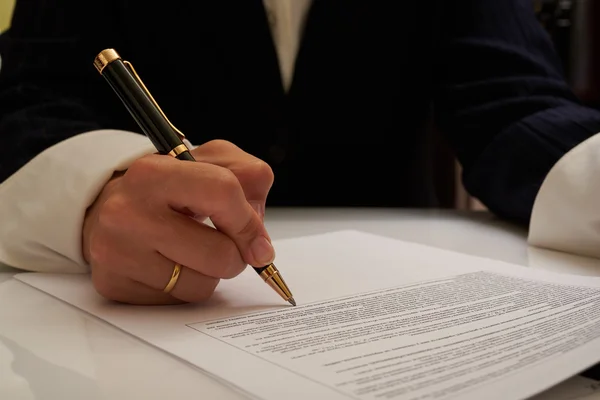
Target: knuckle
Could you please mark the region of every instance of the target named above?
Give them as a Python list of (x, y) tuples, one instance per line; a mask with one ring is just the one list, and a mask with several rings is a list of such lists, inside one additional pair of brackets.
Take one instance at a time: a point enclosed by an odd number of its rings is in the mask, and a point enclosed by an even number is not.
[(134, 161), (131, 165), (127, 170), (123, 177), (125, 181), (129, 184), (135, 184), (141, 181), (153, 176), (157, 173), (160, 168), (160, 164), (159, 159), (154, 155), (146, 155)]
[(118, 230), (127, 219), (130, 212), (128, 202), (125, 196), (116, 193), (106, 199), (99, 209), (98, 214), (98, 223), (101, 228), (109, 230)]
[(270, 165), (265, 162), (261, 160), (257, 160), (251, 164), (248, 168), (251, 175), (254, 180), (268, 184), (269, 186), (273, 183), (274, 179), (274, 173)]
[(233, 172), (227, 169), (222, 168), (214, 174), (214, 178), (216, 189), (216, 193), (218, 193), (223, 203), (227, 204), (229, 200), (230, 201), (235, 200), (237, 196), (241, 193), (241, 188), (239, 180)]
[(94, 267), (99, 269), (99, 271), (104, 271), (110, 266), (114, 264), (112, 258), (114, 253), (111, 248), (110, 242), (104, 233), (98, 233), (93, 235), (90, 239), (89, 249), (90, 257), (90, 262)]
[(231, 142), (226, 140), (220, 139), (215, 139), (208, 142), (201, 146), (212, 153), (213, 152), (217, 153), (218, 152), (230, 152), (239, 148)]

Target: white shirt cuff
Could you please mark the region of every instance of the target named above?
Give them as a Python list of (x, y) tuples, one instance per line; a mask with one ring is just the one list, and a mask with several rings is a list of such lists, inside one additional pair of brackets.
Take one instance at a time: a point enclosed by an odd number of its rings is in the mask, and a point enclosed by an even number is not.
[(557, 162), (544, 181), (536, 198), (530, 223), (528, 241), (530, 245), (548, 249), (590, 257), (600, 257), (600, 134), (596, 134), (572, 149)]
[(114, 130), (98, 130), (74, 136), (47, 149), (39, 154), (0, 185), (0, 263), (26, 270), (48, 272), (86, 272), (88, 269), (82, 254), (82, 226), (86, 210), (93, 202), (105, 184), (112, 176), (115, 171), (124, 170), (136, 159), (146, 154), (157, 151), (145, 136), (130, 132)]

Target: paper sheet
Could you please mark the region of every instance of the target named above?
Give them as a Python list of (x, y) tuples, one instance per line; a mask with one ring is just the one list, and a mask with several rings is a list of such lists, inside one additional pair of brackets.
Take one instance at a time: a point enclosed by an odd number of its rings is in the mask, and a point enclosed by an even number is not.
[(87, 276), (23, 274), (17, 278), (74, 305), (154, 345), (259, 398), (268, 400), (317, 398), (338, 399), (441, 399), (448, 398), (502, 400), (528, 398), (572, 376), (600, 360), (600, 278), (555, 274), (353, 231), (345, 231), (277, 242), (278, 265), (295, 295), (299, 307), (286, 305), (250, 270), (220, 285), (214, 297), (207, 304), (172, 307), (137, 307), (108, 303), (95, 294)]

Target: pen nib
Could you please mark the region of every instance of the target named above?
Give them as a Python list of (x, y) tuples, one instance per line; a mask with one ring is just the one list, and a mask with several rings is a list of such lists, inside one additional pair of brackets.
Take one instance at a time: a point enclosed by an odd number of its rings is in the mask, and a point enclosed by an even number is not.
[(291, 305), (296, 306), (296, 303), (294, 299), (293, 298), (289, 298), (288, 301)]

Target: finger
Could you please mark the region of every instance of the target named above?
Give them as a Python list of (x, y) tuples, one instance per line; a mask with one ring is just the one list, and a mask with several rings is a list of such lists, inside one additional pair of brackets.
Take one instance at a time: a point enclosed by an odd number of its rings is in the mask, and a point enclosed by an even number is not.
[[(110, 258), (105, 258), (102, 266), (95, 267), (100, 279), (109, 277), (115, 280), (98, 281), (105, 287), (104, 291), (110, 290), (112, 298), (118, 297), (122, 301), (124, 297), (131, 301), (139, 296), (141, 302), (152, 301), (162, 303), (169, 302), (168, 297), (163, 291), (171, 279), (176, 262), (165, 257), (151, 248), (145, 246), (141, 243), (131, 243), (125, 239), (129, 236), (117, 235), (112, 235), (106, 241), (111, 250)], [(209, 298), (219, 282), (218, 278), (206, 276), (183, 265), (174, 289), (170, 292), (170, 296), (185, 302), (200, 302)], [(132, 283), (140, 283), (152, 291), (144, 290), (138, 285)], [(135, 296), (123, 293), (131, 290)], [(152, 295), (151, 291), (158, 292)]]
[[(217, 229), (225, 234), (234, 241), (245, 262), (254, 266), (263, 266), (272, 262), (274, 253), (263, 223), (247, 201), (240, 183), (231, 171), (222, 167), (201, 162), (183, 162), (166, 157), (156, 156), (149, 156), (136, 162), (134, 170), (130, 169), (123, 179), (129, 178), (129, 184), (139, 202), (145, 202), (150, 211), (158, 210), (161, 203), (175, 209), (189, 209), (195, 215), (202, 215), (210, 218)], [(153, 198), (148, 198), (148, 185), (153, 188)], [(160, 182), (160, 191), (155, 187)]]
[[(165, 210), (168, 214), (169, 229), (160, 231), (155, 247), (161, 254), (170, 259), (180, 263), (204, 275), (216, 278), (230, 279), (235, 277), (241, 273), (247, 265), (235, 242), (225, 234), (211, 227), (171, 210)], [(157, 224), (156, 228), (158, 233), (160, 219), (152, 221)]]
[[(156, 252), (146, 254), (142, 257), (138, 258), (139, 262), (135, 265), (132, 265), (127, 268), (128, 274), (132, 280), (138, 282), (155, 291), (163, 293), (172, 278), (176, 263), (160, 254)], [(209, 299), (219, 283), (220, 279), (207, 276), (185, 266), (180, 264), (180, 271), (174, 287), (169, 293), (170, 296), (181, 301), (192, 303), (202, 302)]]
[(166, 257), (206, 276), (229, 279), (239, 275), (245, 268), (247, 264), (244, 260), (235, 242), (225, 234), (215, 229), (167, 207), (145, 214), (133, 211), (129, 215), (129, 222), (119, 234), (128, 237), (141, 238), (146, 249), (151, 249)]
[(264, 208), (268, 194), (274, 182), (274, 175), (272, 169), (267, 163), (252, 155), (244, 151), (232, 143), (224, 140), (214, 140), (194, 149), (192, 152), (197, 161), (209, 163), (220, 166), (231, 170), (238, 179), (243, 189), (247, 199), (259, 214), (261, 218), (264, 217)]
[(119, 273), (109, 271), (108, 269), (95, 266), (92, 269), (92, 282), (97, 292), (106, 299), (127, 304), (140, 305), (165, 305), (180, 304), (184, 302), (170, 295), (154, 289), (139, 282), (137, 282)]

